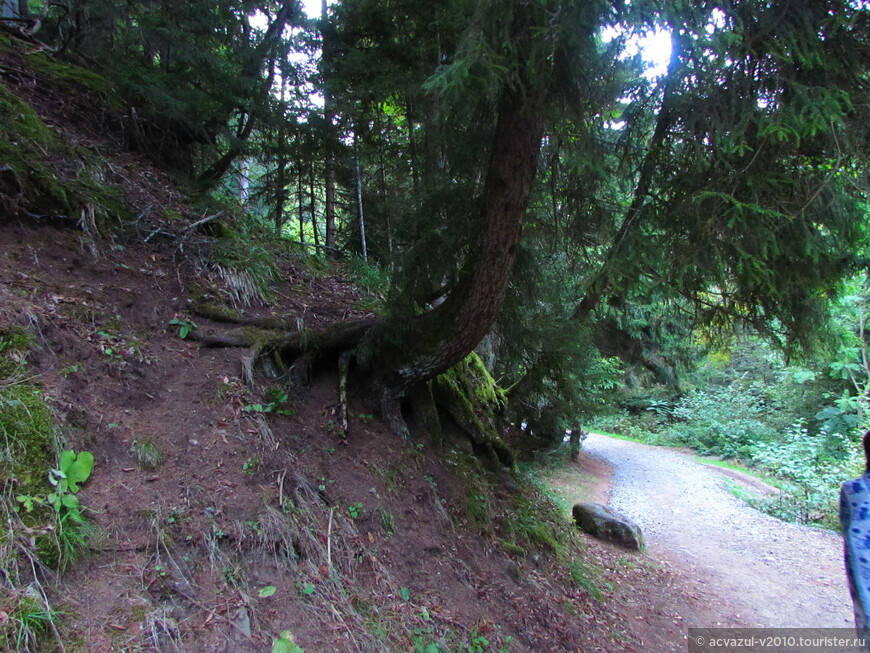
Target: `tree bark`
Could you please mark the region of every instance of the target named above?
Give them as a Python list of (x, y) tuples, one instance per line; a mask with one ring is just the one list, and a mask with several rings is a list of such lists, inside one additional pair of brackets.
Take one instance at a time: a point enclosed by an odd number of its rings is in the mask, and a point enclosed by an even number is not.
[(360, 234), (361, 254), (363, 261), (367, 261), (367, 244), (366, 239), (362, 192), (362, 183), (356, 135), (354, 141), (354, 156), (356, 179), (357, 201), (358, 217)]
[(335, 164), (334, 149), (337, 145), (337, 139), (333, 123), (335, 115), (331, 90), (329, 86), (329, 76), (331, 75), (333, 46), (332, 41), (334, 31), (328, 20), (326, 0), (322, 0), (319, 28), (322, 39), (322, 56), (321, 60), (323, 80), (324, 114), (326, 150), (324, 171), (325, 181), (325, 246), (330, 249), (335, 249)]
[(314, 243), (318, 246), (320, 245), (319, 235), (316, 218), (316, 204), (315, 183), (314, 162), (312, 161), (309, 171), (309, 183), (310, 205), (310, 209)]
[[(497, 126), (484, 188), (480, 229), (475, 252), (470, 258), (458, 285), (442, 304), (410, 322), (400, 335), (398, 342), (406, 344), (403, 350), (390, 352), (389, 342), (396, 340), (394, 334), (384, 338), (386, 359), (378, 362), (383, 370), (381, 406), (383, 416), (393, 429), (404, 434), (406, 430), (400, 411), (400, 402), (412, 388), (447, 370), (468, 355), (488, 332), (498, 315), (520, 241), (521, 229), (537, 168), (544, 123), (544, 89), (508, 89), (499, 104)], [(415, 343), (409, 351), (407, 343)]]
[(284, 221), (285, 204), (287, 200), (286, 185), (287, 187), (286, 172), (287, 163), (282, 153), (278, 158), (277, 181), (278, 188), (276, 195), (275, 218), (276, 236), (280, 237), (282, 233)]
[(304, 224), (304, 200), (302, 176), (303, 172), (300, 164), (298, 164), (297, 185), (298, 214), (299, 230), (299, 238), (302, 243), (305, 243)]

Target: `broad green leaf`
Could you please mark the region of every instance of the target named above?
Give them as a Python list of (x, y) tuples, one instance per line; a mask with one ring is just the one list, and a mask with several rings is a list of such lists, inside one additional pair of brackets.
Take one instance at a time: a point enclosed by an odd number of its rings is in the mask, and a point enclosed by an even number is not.
[(282, 632), (279, 638), (273, 638), (272, 653), (304, 653), (304, 649), (296, 644), (293, 640), (291, 632), (287, 630)]
[(77, 457), (75, 452), (67, 450), (61, 453), (59, 464), (60, 470), (65, 476), (68, 482), (70, 491), (74, 493), (79, 491), (79, 485), (84, 482), (90, 477), (94, 463), (94, 457), (92, 453), (88, 452), (80, 452)]

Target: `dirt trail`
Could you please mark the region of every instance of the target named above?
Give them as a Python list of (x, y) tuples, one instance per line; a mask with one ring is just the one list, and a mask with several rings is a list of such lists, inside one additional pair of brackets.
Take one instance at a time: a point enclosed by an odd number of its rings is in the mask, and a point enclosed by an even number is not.
[(609, 504), (638, 523), (644, 530), (650, 556), (681, 570), (688, 585), (699, 588), (704, 607), (695, 615), (686, 615), (686, 626), (807, 627), (852, 627), (853, 621), (852, 606), (843, 565), (842, 539), (835, 533), (784, 523), (752, 509), (728, 491), (724, 475), (715, 468), (696, 463), (690, 457), (675, 451), (592, 434), (584, 444), (585, 455), (609, 465), (612, 469)]

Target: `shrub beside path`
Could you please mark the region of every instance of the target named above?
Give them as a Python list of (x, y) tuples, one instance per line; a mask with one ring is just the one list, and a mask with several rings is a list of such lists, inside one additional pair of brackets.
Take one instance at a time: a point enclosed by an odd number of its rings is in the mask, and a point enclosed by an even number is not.
[(689, 582), (721, 598), (721, 619), (708, 603), (697, 615), (686, 615), (687, 627), (711, 626), (849, 628), (855, 623), (845, 574), (842, 539), (838, 533), (782, 522), (752, 508), (729, 492), (725, 475), (716, 468), (697, 463), (688, 456), (673, 450), (630, 442), (593, 433), (585, 440), (583, 454), (606, 464), (612, 469), (608, 504), (643, 527), (650, 556), (681, 570)]

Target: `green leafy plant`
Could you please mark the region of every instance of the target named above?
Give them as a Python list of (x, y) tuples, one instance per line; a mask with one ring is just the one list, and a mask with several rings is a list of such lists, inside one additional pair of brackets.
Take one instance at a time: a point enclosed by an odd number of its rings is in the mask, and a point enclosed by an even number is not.
[(83, 520), (77, 495), (81, 484), (88, 480), (91, 474), (94, 463), (93, 454), (85, 451), (78, 454), (71, 450), (67, 450), (62, 452), (59, 458), (58, 467), (49, 472), (48, 481), (55, 488), (44, 497), (25, 495), (18, 495), (17, 500), (23, 504), (26, 512), (31, 512), (36, 505), (50, 505), (61, 517), (69, 517), (76, 521)]
[[(844, 481), (860, 475), (863, 470), (863, 457), (858, 453), (859, 448), (846, 437), (836, 434), (812, 434), (799, 422), (786, 431), (783, 441), (757, 443), (753, 455), (754, 462), (771, 471), (781, 483), (781, 493), (750, 502), (756, 507), (782, 519), (804, 523), (814, 523), (834, 529), (838, 527), (838, 507), (839, 489)], [(838, 441), (840, 446), (832, 446), (832, 441)]]
[(256, 473), (259, 468), (260, 464), (260, 460), (258, 456), (254, 456), (249, 458), (243, 463), (242, 468), (243, 472), (247, 474), (252, 476)]
[(135, 347), (131, 346), (118, 336), (113, 335), (106, 331), (98, 331), (96, 335), (100, 337), (99, 344), (100, 351), (106, 356), (111, 359), (119, 361), (123, 361), (125, 356), (131, 356), (135, 355)]
[(315, 588), (313, 584), (309, 583), (304, 583), (298, 580), (295, 584), (296, 589), (304, 596), (310, 596), (315, 593)]
[(434, 637), (434, 629), (430, 627), (425, 629), (418, 627), (413, 630), (414, 639), (413, 640), (414, 647), (412, 653), (442, 653), (443, 649), (436, 643), (431, 641)]
[(469, 641), (465, 648), (468, 653), (484, 653), (488, 648), (490, 643), (488, 639), (475, 630), (472, 630)]
[(178, 319), (176, 318), (169, 321), (169, 326), (178, 326), (178, 334), (181, 339), (186, 339), (189, 334), (195, 329), (197, 328), (197, 324), (190, 320)]
[(663, 435), (673, 442), (694, 447), (703, 455), (716, 455), (728, 458), (748, 459), (751, 455), (756, 442), (773, 440), (776, 432), (765, 418), (771, 410), (770, 403), (762, 387), (757, 383), (749, 385), (733, 384), (723, 387), (694, 391), (680, 400), (671, 411), (677, 421)]
[(45, 494), (17, 494), (16, 499), (20, 505), (16, 510), (23, 508), (25, 513), (35, 513), (40, 508), (49, 509), (53, 515), (54, 527), (46, 530), (35, 540), (40, 557), (48, 564), (55, 564), (62, 569), (70, 562), (75, 559), (93, 532), (93, 528), (88, 522), (82, 512), (77, 494), (81, 484), (87, 481), (91, 474), (94, 463), (94, 456), (89, 451), (77, 454), (73, 451), (67, 450), (60, 454), (57, 467), (50, 470), (48, 480), (53, 489)]
[(357, 502), (359, 503), (349, 505), (348, 510), (352, 518), (355, 519), (363, 512), (364, 506), (362, 502)]
[(281, 633), (279, 637), (273, 639), (272, 649), (272, 653), (304, 653), (304, 649), (296, 644), (293, 638), (291, 631), (286, 630)]
[(245, 405), (242, 409), (246, 412), (263, 413), (273, 413), (287, 416), (292, 415), (292, 411), (288, 408), (281, 407), (290, 399), (288, 393), (281, 391), (276, 391), (272, 390), (267, 393), (268, 402), (264, 403), (254, 403)]
[(81, 364), (77, 362), (64, 367), (61, 371), (61, 374), (66, 378), (73, 374), (78, 373), (81, 369)]
[(84, 451), (77, 454), (71, 450), (65, 450), (60, 454), (58, 468), (51, 471), (48, 481), (56, 488), (56, 492), (49, 496), (50, 501), (54, 495), (55, 508), (59, 508), (60, 503), (68, 507), (72, 504), (78, 507), (78, 501), (72, 502), (64, 499), (65, 495), (78, 493), (81, 484), (87, 481), (91, 474), (94, 464), (94, 455), (90, 452)]

